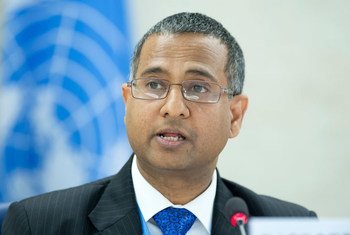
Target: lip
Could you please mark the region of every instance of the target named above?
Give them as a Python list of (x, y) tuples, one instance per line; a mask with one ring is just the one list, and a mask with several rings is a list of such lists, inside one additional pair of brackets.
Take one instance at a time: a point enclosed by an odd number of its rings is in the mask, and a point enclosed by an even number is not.
[[(162, 146), (167, 147), (176, 147), (181, 145), (185, 143), (189, 140), (188, 135), (186, 132), (177, 128), (165, 128), (158, 130), (155, 135), (157, 142), (161, 144)], [(168, 137), (172, 137), (177, 138), (175, 137), (180, 136), (180, 138), (179, 139), (163, 138), (162, 135), (168, 135)]]

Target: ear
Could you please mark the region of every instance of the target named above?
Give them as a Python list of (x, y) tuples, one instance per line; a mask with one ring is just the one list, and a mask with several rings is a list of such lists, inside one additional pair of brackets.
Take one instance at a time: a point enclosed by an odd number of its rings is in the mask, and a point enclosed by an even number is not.
[[(126, 113), (127, 105), (127, 101), (129, 100), (131, 93), (130, 86), (129, 88), (125, 82), (122, 86), (122, 93), (125, 109), (125, 113)], [(126, 114), (124, 116), (124, 123), (126, 123), (126, 116), (125, 116)]]
[(131, 93), (130, 86), (129, 88), (125, 82), (122, 86), (122, 92), (123, 100), (126, 108), (126, 106), (127, 102), (130, 97)]
[(232, 138), (236, 137), (239, 133), (242, 124), (243, 118), (248, 106), (248, 97), (245, 95), (240, 94), (242, 95), (237, 95), (233, 97), (230, 104), (231, 118), (231, 124), (230, 133), (229, 137)]

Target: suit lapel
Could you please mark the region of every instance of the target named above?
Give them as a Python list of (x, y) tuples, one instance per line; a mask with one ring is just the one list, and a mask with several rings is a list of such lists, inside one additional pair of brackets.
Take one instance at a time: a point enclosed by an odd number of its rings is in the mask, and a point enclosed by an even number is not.
[(89, 215), (90, 220), (99, 232), (103, 234), (113, 233), (116, 234), (142, 234), (142, 232), (139, 214), (131, 175), (131, 170), (132, 156), (125, 165), (119, 172), (119, 173), (111, 178), (94, 209), (93, 209)]
[(238, 227), (235, 228), (231, 226), (231, 225), (224, 215), (224, 208), (226, 203), (230, 198), (234, 196), (232, 193), (226, 186), (218, 173), (217, 182), (217, 189), (214, 204), (214, 206), (212, 224), (212, 234), (214, 235), (219, 234), (236, 235), (240, 235), (240, 232)]
[[(98, 231), (98, 234), (142, 234), (142, 229), (131, 175), (131, 170), (132, 156), (119, 173), (111, 178), (94, 209), (90, 212), (89, 216), (91, 223), (95, 226)], [(226, 203), (232, 196), (239, 196), (229, 190), (218, 173), (217, 182), (217, 190), (214, 205), (212, 224), (212, 234), (240, 235), (240, 232), (238, 228), (233, 228), (224, 215), (223, 210)]]

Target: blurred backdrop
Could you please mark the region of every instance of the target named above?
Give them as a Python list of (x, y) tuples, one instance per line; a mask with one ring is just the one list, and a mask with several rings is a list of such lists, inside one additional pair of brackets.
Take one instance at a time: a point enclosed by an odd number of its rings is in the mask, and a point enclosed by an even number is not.
[(39, 193), (84, 183), (117, 172), (130, 155), (131, 151), (127, 141), (123, 122), (124, 108), (121, 96), (121, 86), (128, 78), (128, 71), (131, 46), (129, 32), (130, 28), (127, 16), (128, 9), (124, 1), (107, 0), (103, 1), (67, 0), (32, 0), (30, 1), (7, 1), (3, 3), (3, 27), (2, 72), (0, 102), (1, 115), (0, 124), (0, 201), (11, 201)]
[(131, 0), (126, 2), (110, 0), (98, 1), (54, 1), (12, 1), (2, 2), (2, 30), (1, 34), (2, 50), (0, 100), (0, 201), (14, 200), (43, 191), (75, 185), (116, 172), (129, 156), (130, 150), (126, 141), (122, 118), (125, 112), (120, 97), (120, 84), (128, 78), (128, 65), (132, 48), (149, 27), (168, 15), (182, 11), (194, 11), (204, 13), (220, 21), (238, 41), (246, 57), (246, 79), (244, 91), (250, 99), (249, 107), (239, 136), (231, 140), (221, 155), (218, 167), (221, 175), (248, 187), (261, 194), (266, 194), (301, 204), (316, 211), (320, 217), (341, 217), (350, 216), (350, 98), (350, 78), (350, 2), (345, 0), (248, 1), (222, 0), (213, 1), (193, 0)]

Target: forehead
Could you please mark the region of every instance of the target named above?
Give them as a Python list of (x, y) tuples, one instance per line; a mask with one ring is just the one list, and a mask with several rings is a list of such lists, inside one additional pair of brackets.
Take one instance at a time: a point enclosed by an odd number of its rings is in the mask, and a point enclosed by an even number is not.
[(138, 69), (136, 73), (139, 76), (148, 71), (166, 73), (175, 73), (179, 75), (189, 70), (197, 69), (210, 74), (214, 77), (221, 76), (224, 74), (227, 60), (227, 50), (225, 45), (218, 39), (211, 36), (191, 33), (185, 33), (183, 34), (177, 34), (155, 35), (150, 36), (145, 42), (141, 50)]

